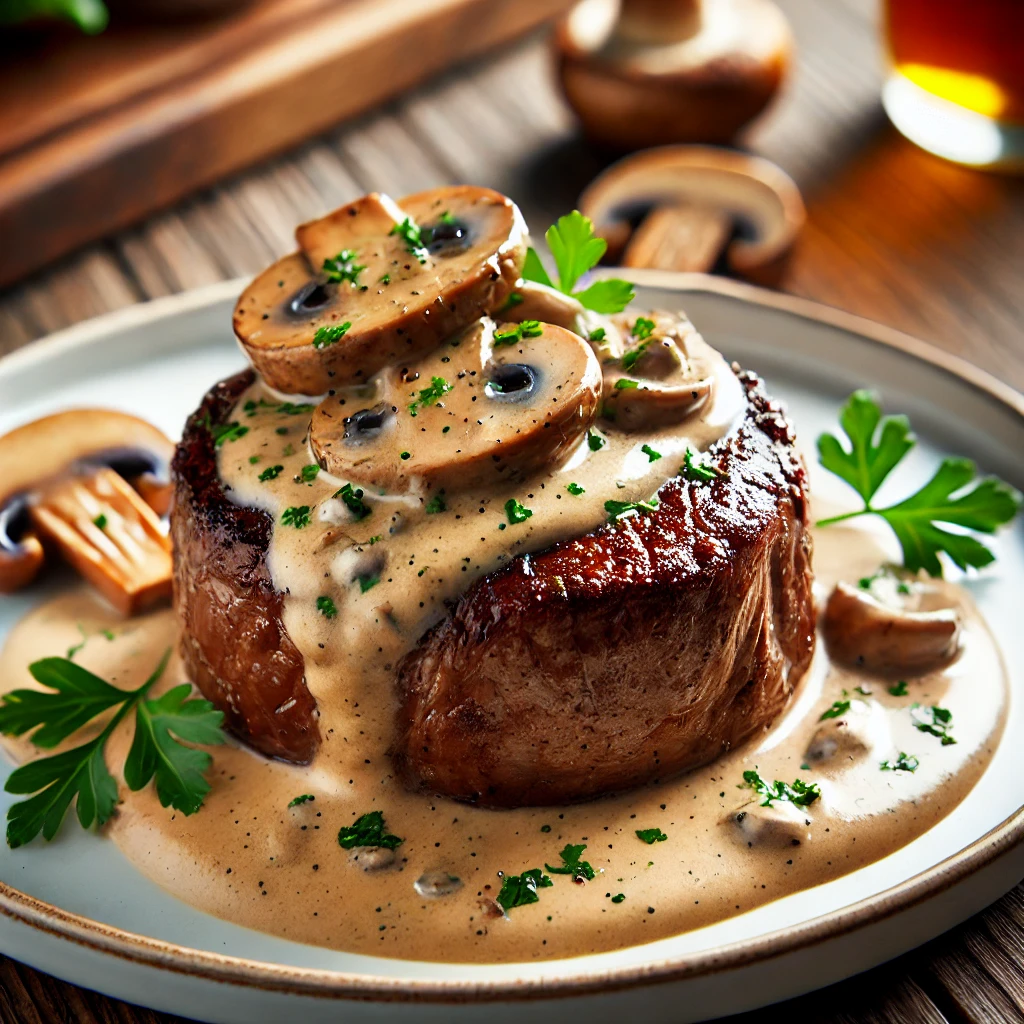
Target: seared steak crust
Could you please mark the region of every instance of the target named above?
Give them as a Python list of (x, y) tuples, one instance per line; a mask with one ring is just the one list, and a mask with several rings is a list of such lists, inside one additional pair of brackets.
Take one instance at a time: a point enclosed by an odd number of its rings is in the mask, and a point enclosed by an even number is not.
[(769, 726), (784, 707), (813, 653), (815, 624), (804, 468), (794, 449), (792, 427), (752, 373), (740, 373), (749, 401), (741, 428), (710, 449), (711, 460), (724, 474), (711, 483), (674, 480), (661, 489), (659, 508), (515, 561), (472, 586), (449, 615), (405, 658), (399, 669), (399, 737), (392, 756), (407, 783), (455, 798), (495, 806), (563, 803), (624, 789), (703, 764)]
[(272, 529), (272, 518), (263, 511), (232, 504), (218, 475), (216, 451), (210, 426), (223, 423), (242, 392), (254, 381), (254, 374), (247, 370), (213, 387), (187, 423), (172, 464), (174, 491), (170, 519), (174, 558), (174, 606), (182, 630), (181, 654), (195, 684), (225, 714), (228, 727), (259, 752), (301, 764), (310, 761), (320, 742), (314, 701), (305, 684), (303, 659), (280, 621), (283, 599), (273, 586), (265, 561)]

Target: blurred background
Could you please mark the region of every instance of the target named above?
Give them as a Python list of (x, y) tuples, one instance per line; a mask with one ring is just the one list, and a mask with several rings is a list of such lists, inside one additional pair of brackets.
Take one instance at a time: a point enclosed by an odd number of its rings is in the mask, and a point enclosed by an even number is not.
[[(497, 187), (519, 202), (538, 239), (556, 217), (579, 205), (609, 240), (609, 257), (627, 265), (710, 271), (825, 302), (911, 332), (1024, 389), (1024, 0), (404, 0), (0, 0), (0, 356), (54, 330), (130, 304), (257, 272), (294, 247), (294, 227), (372, 189), (400, 196), (448, 182)], [(1024, 1020), (1024, 895), (1020, 888), (976, 920), (899, 961), (787, 1008), (809, 1021), (995, 1022)], [(164, 1021), (0, 960), (0, 1021)]]

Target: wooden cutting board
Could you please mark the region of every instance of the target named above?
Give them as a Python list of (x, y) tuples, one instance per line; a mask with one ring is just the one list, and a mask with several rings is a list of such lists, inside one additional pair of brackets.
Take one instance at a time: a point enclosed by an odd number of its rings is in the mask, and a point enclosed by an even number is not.
[(113, 25), (97, 38), (61, 33), (42, 41), (29, 35), (6, 42), (0, 58), (0, 283), (5, 285), (78, 246), (123, 227), (238, 169), (293, 145), (467, 57), (512, 38), (567, 9), (571, 0), (261, 0), (231, 15), (204, 22)]

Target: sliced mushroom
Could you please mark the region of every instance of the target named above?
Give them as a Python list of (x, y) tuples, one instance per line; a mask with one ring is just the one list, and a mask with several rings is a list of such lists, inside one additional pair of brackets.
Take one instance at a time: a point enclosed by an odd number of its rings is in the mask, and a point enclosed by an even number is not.
[(424, 356), (447, 337), (505, 304), (519, 277), (526, 251), (526, 228), (518, 209), (509, 199), (487, 188), (456, 185), (408, 196), (399, 203), (375, 192), (295, 231), (301, 250), (273, 264), (250, 284), (235, 306), (234, 330), (253, 365), (271, 386), (289, 394), (321, 395), (333, 388), (366, 381), (387, 365)]
[(625, 349), (621, 357), (604, 365), (603, 401), (602, 414), (623, 430), (636, 431), (678, 423), (704, 406), (712, 394), (714, 381), (713, 362), (717, 357), (686, 317), (660, 312), (653, 312), (646, 316), (635, 317), (619, 316), (612, 319), (625, 339)]
[(848, 710), (838, 717), (827, 719), (819, 724), (812, 737), (805, 752), (805, 760), (820, 770), (837, 771), (863, 760), (873, 753), (891, 747), (891, 733), (884, 708), (876, 702), (851, 700)]
[[(167, 508), (170, 488), (168, 470), (174, 444), (159, 430), (141, 419), (110, 409), (78, 409), (55, 414), (25, 425), (0, 438), (0, 461), (6, 469), (0, 485), (0, 592), (10, 592), (30, 583), (43, 564), (43, 550), (37, 530), (105, 594), (117, 608), (127, 613), (170, 593), (169, 543), (153, 511)], [(124, 481), (133, 482), (146, 501)]]
[(895, 592), (882, 601), (873, 589), (853, 586), (841, 581), (836, 585), (827, 602), (823, 622), (823, 631), (830, 656), (837, 662), (858, 667), (884, 676), (923, 673), (943, 667), (956, 657), (959, 651), (961, 621), (958, 611), (951, 607), (921, 609), (922, 595), (929, 584), (917, 583), (905, 585), (906, 593)]
[[(765, 284), (777, 284), (792, 246), (807, 217), (797, 185), (780, 168), (764, 159), (731, 151), (699, 146), (670, 146), (626, 157), (599, 175), (580, 196), (579, 209), (594, 222), (596, 232), (608, 241), (608, 260), (620, 260), (626, 266), (643, 266), (677, 270), (710, 270), (724, 250), (729, 268), (737, 274)], [(736, 225), (745, 230), (733, 238)]]
[(601, 370), (590, 347), (577, 334), (553, 325), (532, 325), (527, 332), (514, 323), (496, 324), (485, 317), (413, 367), (386, 370), (379, 378), (376, 399), (361, 405), (342, 393), (321, 401), (312, 418), (310, 444), (321, 466), (335, 476), (398, 494), (436, 489), (453, 491), (520, 479), (545, 466), (557, 464), (577, 445), (596, 418), (601, 388)]
[(783, 848), (797, 846), (811, 838), (809, 827), (811, 820), (805, 810), (785, 801), (764, 807), (755, 800), (741, 806), (722, 819), (721, 824), (729, 828), (736, 839), (749, 847)]

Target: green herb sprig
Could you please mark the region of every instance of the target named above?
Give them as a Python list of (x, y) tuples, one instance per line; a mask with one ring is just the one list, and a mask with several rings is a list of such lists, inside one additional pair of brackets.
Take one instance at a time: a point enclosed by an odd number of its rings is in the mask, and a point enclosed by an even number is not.
[(551, 879), (538, 868), (525, 871), (519, 875), (504, 875), (501, 888), (496, 900), (506, 913), (515, 908), (539, 902), (538, 889), (553, 886)]
[(790, 784), (777, 780), (770, 784), (764, 781), (756, 771), (748, 770), (743, 773), (744, 787), (753, 789), (758, 796), (762, 798), (761, 806), (770, 806), (774, 802), (790, 802), (798, 806), (808, 806), (821, 797), (820, 787), (815, 783), (808, 784), (796, 779)]
[(649, 845), (653, 845), (654, 843), (666, 841), (669, 837), (659, 828), (654, 828), (635, 830), (636, 836), (643, 842)]
[(338, 843), (343, 849), (351, 849), (357, 847), (381, 847), (393, 850), (403, 843), (404, 839), (388, 832), (382, 811), (372, 811), (359, 816), (352, 826), (344, 826), (339, 830)]
[(883, 416), (876, 396), (865, 390), (854, 391), (840, 411), (840, 425), (849, 443), (849, 450), (835, 436), (824, 432), (817, 440), (820, 464), (851, 485), (863, 501), (863, 508), (818, 521), (818, 526), (826, 526), (863, 515), (879, 515), (892, 529), (901, 545), (904, 567), (915, 572), (922, 569), (935, 578), (944, 574), (938, 555), (944, 553), (962, 570), (984, 567), (994, 561), (994, 553), (972, 535), (951, 532), (936, 524), (954, 525), (976, 533), (991, 534), (1014, 518), (1023, 503), (1020, 492), (993, 477), (976, 480), (975, 463), (963, 458), (944, 458), (932, 478), (905, 500), (884, 508), (875, 508), (871, 502), (882, 483), (916, 444), (906, 416)]
[(356, 263), (357, 253), (350, 249), (344, 249), (334, 257), (325, 259), (322, 269), (328, 280), (337, 283), (348, 281), (354, 286), (358, 286), (358, 278), (362, 271), (366, 269), (366, 265), (360, 265)]
[(581, 859), (581, 855), (587, 848), (586, 844), (567, 844), (560, 853), (561, 865), (556, 868), (545, 862), (545, 869), (552, 874), (571, 875), (574, 881), (589, 881), (595, 879), (596, 873), (589, 862)]
[(659, 501), (655, 497), (648, 500), (624, 501), (610, 499), (605, 501), (604, 506), (605, 510), (609, 515), (609, 520), (613, 522), (623, 518), (646, 512), (655, 512), (659, 506)]
[(450, 384), (445, 378), (438, 376), (433, 376), (430, 385), (418, 391), (413, 401), (408, 404), (408, 411), (412, 417), (416, 417), (420, 409), (434, 405), (447, 394), (453, 390), (454, 385)]

